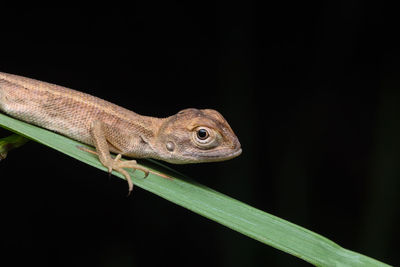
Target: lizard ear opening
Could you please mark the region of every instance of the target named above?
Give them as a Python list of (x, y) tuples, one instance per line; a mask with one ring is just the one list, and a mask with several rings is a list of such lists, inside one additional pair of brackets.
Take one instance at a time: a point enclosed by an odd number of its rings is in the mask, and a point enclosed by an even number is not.
[(173, 152), (175, 149), (175, 145), (172, 141), (168, 141), (166, 144), (166, 147), (168, 151)]

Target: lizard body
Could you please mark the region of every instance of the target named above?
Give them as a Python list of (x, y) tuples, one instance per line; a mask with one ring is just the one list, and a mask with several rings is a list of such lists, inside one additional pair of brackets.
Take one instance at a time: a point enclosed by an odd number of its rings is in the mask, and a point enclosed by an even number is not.
[[(129, 168), (138, 169), (148, 173), (147, 169), (137, 164), (135, 160), (125, 161), (120, 161), (121, 155), (133, 158), (151, 158), (177, 164), (206, 162), (227, 160), (240, 155), (241, 151), (240, 143), (229, 125), (219, 112), (209, 109), (185, 109), (170, 117), (162, 118), (143, 116), (99, 98), (64, 87), (20, 76), (0, 72), (0, 110), (16, 118), (61, 134), (76, 140), (95, 147), (100, 161), (110, 171), (115, 170), (123, 174), (127, 179), (130, 192), (133, 186), (128, 173), (123, 168)], [(119, 154), (115, 159), (111, 158), (110, 151)]]

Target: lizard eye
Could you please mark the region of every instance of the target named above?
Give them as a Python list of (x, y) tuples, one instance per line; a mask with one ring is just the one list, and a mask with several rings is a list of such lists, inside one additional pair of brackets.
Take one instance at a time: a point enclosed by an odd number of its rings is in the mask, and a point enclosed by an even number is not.
[(197, 138), (201, 140), (205, 140), (209, 137), (209, 133), (205, 128), (201, 128), (197, 130)]
[(201, 126), (203, 127), (198, 127), (194, 129), (193, 134), (193, 140), (195, 144), (195, 145), (202, 149), (209, 149), (214, 147), (218, 145), (218, 135), (214, 130)]

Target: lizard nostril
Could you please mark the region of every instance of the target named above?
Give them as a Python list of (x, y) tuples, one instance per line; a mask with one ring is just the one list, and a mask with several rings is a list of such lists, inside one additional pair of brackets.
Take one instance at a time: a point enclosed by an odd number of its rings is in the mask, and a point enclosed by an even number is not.
[(232, 145), (232, 149), (237, 150), (241, 149), (241, 145), (238, 139), (237, 138), (233, 141)]

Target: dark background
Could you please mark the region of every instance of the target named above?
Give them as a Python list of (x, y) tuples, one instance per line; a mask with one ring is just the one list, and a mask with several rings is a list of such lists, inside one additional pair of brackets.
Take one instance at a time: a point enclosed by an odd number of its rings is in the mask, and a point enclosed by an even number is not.
[[(173, 167), (211, 188), (328, 237), (342, 246), (394, 265), (400, 264), (398, 249), (399, 234), (400, 142), (400, 78), (397, 10), (380, 2), (368, 4), (361, 1), (286, 2), (260, 5), (249, 1), (240, 3), (221, 1), (214, 4), (140, 1), (132, 6), (118, 8), (55, 9), (2, 9), (0, 17), (0, 71), (34, 78), (80, 90), (103, 98), (144, 115), (165, 117), (187, 107), (214, 108), (225, 116), (241, 141), (244, 154), (228, 162)], [(127, 183), (117, 178), (109, 179), (106, 174), (31, 141), (0, 163), (1, 231), (2, 252), (16, 265), (25, 263), (58, 266), (310, 266), (305, 262), (253, 240), (136, 187), (132, 197), (126, 197)]]

